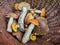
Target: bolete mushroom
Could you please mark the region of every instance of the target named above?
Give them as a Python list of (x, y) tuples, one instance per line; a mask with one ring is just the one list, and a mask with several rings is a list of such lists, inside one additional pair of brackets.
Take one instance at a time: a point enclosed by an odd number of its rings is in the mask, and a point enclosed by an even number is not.
[(31, 24), (29, 26), (22, 39), (22, 43), (27, 43), (25, 42), (29, 41), (30, 34), (31, 34), (36, 24), (37, 27), (39, 24), (37, 20), (35, 19), (34, 19), (30, 20), (30, 22)]
[(20, 26), (20, 28), (19, 28), (21, 32), (24, 32), (24, 19), (27, 13), (27, 12), (30, 8), (30, 4), (29, 4), (25, 2), (23, 2), (19, 3), (16, 7), (16, 9), (19, 8), (17, 9), (22, 10), (21, 14), (18, 20), (18, 22)]
[(15, 22), (17, 21), (13, 21), (12, 25), (10, 26), (12, 26), (12, 30), (15, 32), (17, 32), (17, 30), (19, 27), (19, 25)]
[(11, 23), (12, 25), (13, 20), (18, 18), (18, 16), (14, 13), (8, 13), (6, 17), (6, 18), (10, 18), (9, 19), (7, 27), (7, 31), (9, 32), (12, 32)]
[(20, 42), (22, 39), (23, 34), (19, 31), (15, 32), (13, 32), (12, 35), (15, 36), (16, 36), (16, 37)]
[(43, 17), (42, 17), (35, 18), (38, 20), (39, 24), (39, 26), (35, 27), (33, 31), (33, 34), (38, 35), (47, 35), (47, 34), (49, 30), (48, 23), (47, 25), (47, 20)]

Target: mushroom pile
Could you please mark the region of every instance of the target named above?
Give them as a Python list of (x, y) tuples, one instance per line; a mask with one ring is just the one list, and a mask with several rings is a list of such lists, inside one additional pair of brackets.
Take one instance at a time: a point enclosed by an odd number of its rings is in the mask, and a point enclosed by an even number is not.
[[(19, 3), (15, 3), (14, 5), (14, 9), (18, 11), (21, 11), (21, 15), (19, 17), (17, 14), (13, 13), (8, 13), (6, 17), (7, 18), (9, 18), (7, 26), (7, 32), (13, 33), (12, 34), (13, 36), (17, 38), (17, 39), (23, 43), (27, 43), (29, 40), (36, 41), (37, 37), (38, 34), (38, 36), (43, 35), (47, 35), (49, 30), (48, 23), (47, 25), (47, 20), (45, 18), (46, 13), (46, 9), (44, 8), (41, 9), (43, 10), (37, 10), (36, 8), (32, 9), (29, 3), (23, 2)], [(18, 21), (16, 21), (17, 18)]]

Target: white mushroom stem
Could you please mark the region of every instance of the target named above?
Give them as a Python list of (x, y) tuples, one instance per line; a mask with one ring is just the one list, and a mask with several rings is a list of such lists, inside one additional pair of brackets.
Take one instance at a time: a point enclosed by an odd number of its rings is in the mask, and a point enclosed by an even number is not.
[[(25, 43), (29, 41), (29, 37), (35, 26), (34, 24), (30, 24), (22, 39), (22, 43)], [(34, 16), (33, 16), (34, 17)], [(34, 18), (33, 19), (34, 19)]]
[(35, 10), (36, 13), (41, 13), (41, 10)]
[(8, 32), (12, 32), (11, 24), (13, 23), (13, 17), (10, 17), (9, 21), (8, 22), (7, 30)]
[(21, 14), (22, 13), (19, 18), (18, 20), (19, 26), (20, 24), (20, 29), (19, 30), (23, 32), (24, 30), (24, 19), (27, 13), (27, 9), (28, 8), (24, 7), (23, 6), (22, 10)]
[(22, 43), (25, 43), (29, 41), (29, 37), (35, 26), (34, 24), (30, 24), (29, 26), (22, 39)]
[[(35, 10), (36, 13), (41, 13), (41, 10)], [(31, 11), (35, 9), (30, 9)]]

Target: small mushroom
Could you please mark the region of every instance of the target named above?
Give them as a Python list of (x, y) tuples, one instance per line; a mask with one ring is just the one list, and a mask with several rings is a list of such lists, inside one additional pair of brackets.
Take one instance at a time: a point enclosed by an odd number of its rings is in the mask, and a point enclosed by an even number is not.
[(17, 21), (13, 21), (12, 26), (12, 30), (15, 32), (17, 32), (17, 30), (19, 27), (19, 25), (15, 22)]
[(27, 13), (27, 12), (30, 8), (30, 4), (29, 4), (25, 2), (21, 2), (21, 4), (20, 2), (16, 8), (16, 9), (19, 8), (17, 9), (22, 10), (21, 14), (18, 20), (18, 22), (20, 26), (20, 28), (19, 28), (21, 32), (24, 32), (24, 19)]
[(36, 41), (36, 37), (37, 38), (35, 34), (31, 34), (30, 36), (30, 40), (35, 41)]
[(29, 24), (30, 22), (29, 21), (34, 18), (32, 14), (33, 13), (28, 13), (26, 17), (25, 18), (25, 24)]
[(15, 3), (14, 5), (14, 9), (16, 10), (20, 10), (18, 9), (19, 3)]
[(42, 10), (30, 9), (32, 13), (40, 13), (38, 14), (42, 13), (41, 14), (40, 16), (44, 17), (46, 13), (46, 9), (44, 8), (42, 8)]
[(7, 18), (9, 18), (7, 29), (8, 32), (12, 32), (12, 30), (11, 25), (15, 17), (16, 20), (18, 17), (15, 13), (8, 13), (6, 17)]
[(42, 17), (35, 18), (38, 20), (39, 24), (39, 26), (35, 27), (33, 31), (33, 34), (38, 35), (47, 35), (47, 34), (49, 30), (48, 23), (47, 25), (47, 20), (43, 17)]
[(16, 37), (20, 42), (22, 39), (23, 34), (19, 31), (12, 33), (13, 36), (17, 36)]
[(37, 27), (39, 24), (37, 20), (35, 19), (34, 19), (30, 20), (30, 22), (31, 24), (29, 26), (22, 39), (22, 43), (27, 43), (25, 42), (29, 41), (30, 34), (31, 34), (36, 24)]

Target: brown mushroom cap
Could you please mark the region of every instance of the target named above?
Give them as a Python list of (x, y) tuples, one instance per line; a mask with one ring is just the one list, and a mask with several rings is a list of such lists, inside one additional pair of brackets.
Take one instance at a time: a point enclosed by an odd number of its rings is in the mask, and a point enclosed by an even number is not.
[(22, 10), (23, 7), (26, 7), (28, 11), (29, 9), (30, 11), (30, 4), (25, 2), (23, 2), (19, 3), (19, 7), (18, 5), (19, 10)]
[(19, 18), (17, 17), (19, 16), (14, 13), (8, 13), (6, 17), (8, 18), (12, 17), (16, 19)]
[(39, 26), (35, 27), (33, 33), (35, 33), (37, 35), (46, 35), (47, 34), (49, 30), (48, 26), (47, 21), (44, 17), (38, 17), (40, 18), (36, 18), (39, 22)]
[(34, 19), (31, 19), (30, 22), (31, 23), (37, 26), (39, 25), (39, 24), (38, 20)]
[(14, 9), (16, 10), (20, 10), (18, 9), (19, 3), (15, 3), (14, 5)]
[(32, 13), (28, 13), (26, 17), (25, 18), (25, 23), (28, 24), (29, 24), (29, 21), (34, 18), (32, 15)]
[(44, 17), (46, 13), (46, 9), (44, 8), (43, 7), (40, 15), (42, 17)]

